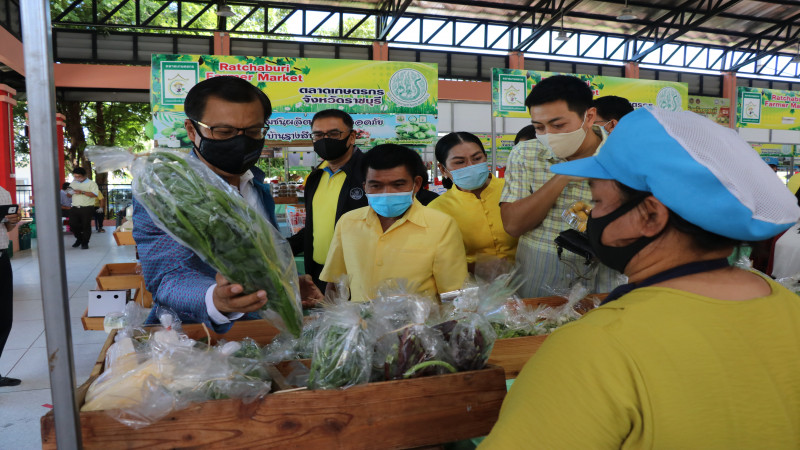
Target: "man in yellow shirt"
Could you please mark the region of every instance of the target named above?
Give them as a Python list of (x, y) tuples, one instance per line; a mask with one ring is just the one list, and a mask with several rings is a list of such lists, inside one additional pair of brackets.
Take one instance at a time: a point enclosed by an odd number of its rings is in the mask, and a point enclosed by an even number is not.
[(461, 288), (467, 276), (467, 266), (463, 240), (457, 225), (450, 216), (423, 206), (413, 198), (422, 185), (422, 177), (414, 175), (421, 159), (415, 151), (399, 145), (385, 144), (374, 148), (364, 155), (365, 189), (370, 206), (352, 211), (342, 216), (337, 224), (320, 280), (328, 282), (328, 290), (342, 275), (347, 275), (352, 301), (368, 301), (374, 296), (376, 288), (387, 279), (405, 279), (413, 289), (429, 296)]
[(87, 173), (85, 169), (77, 166), (72, 172), (73, 178), (73, 182), (69, 185), (74, 191), (72, 198), (72, 206), (70, 210), (70, 226), (76, 238), (76, 242), (71, 246), (75, 248), (79, 246), (83, 249), (89, 249), (88, 245), (92, 232), (91, 221), (93, 217), (95, 209), (95, 200), (100, 192), (96, 183), (92, 180), (87, 178)]
[(367, 206), (367, 200), (364, 194), (361, 161), (364, 155), (355, 145), (354, 121), (348, 113), (334, 109), (317, 112), (312, 119), (311, 132), (315, 153), (325, 161), (309, 175), (305, 187), (306, 209), (306, 218), (305, 227), (289, 239), (294, 254), (304, 253), (305, 273), (311, 276), (314, 281), (322, 291), (325, 287), (324, 282), (320, 282), (319, 277), (327, 256), (335, 225), (342, 215), (355, 209)]

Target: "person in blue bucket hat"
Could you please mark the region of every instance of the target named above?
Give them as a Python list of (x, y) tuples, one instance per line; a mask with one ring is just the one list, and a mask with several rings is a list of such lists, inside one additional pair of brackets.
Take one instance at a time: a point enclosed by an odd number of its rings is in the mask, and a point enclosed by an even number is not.
[(624, 116), (597, 155), (552, 166), (554, 173), (589, 179), (594, 205), (587, 226), (587, 235), (599, 261), (626, 274), (630, 282), (612, 291), (604, 304), (554, 332), (525, 366), (504, 401), (499, 420), (480, 448), (609, 448), (758, 448), (795, 449), (800, 441), (800, 298), (765, 275), (728, 265), (726, 258), (741, 241), (765, 240), (791, 227), (800, 217), (797, 201), (752, 148), (733, 131), (691, 112), (674, 112), (647, 107)]

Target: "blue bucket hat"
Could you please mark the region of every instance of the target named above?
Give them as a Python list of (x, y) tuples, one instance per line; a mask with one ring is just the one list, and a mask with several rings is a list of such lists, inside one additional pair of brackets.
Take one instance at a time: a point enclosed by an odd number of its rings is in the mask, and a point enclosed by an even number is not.
[(745, 241), (759, 241), (775, 236), (797, 222), (800, 216), (797, 200), (781, 182), (770, 167), (762, 161), (758, 153), (734, 131), (692, 112), (682, 111), (675, 112), (651, 107), (644, 107), (624, 116), (595, 156), (553, 165), (551, 171), (558, 174), (590, 178), (615, 180), (631, 188), (651, 193), (668, 208), (684, 219), (705, 230), (733, 239)]

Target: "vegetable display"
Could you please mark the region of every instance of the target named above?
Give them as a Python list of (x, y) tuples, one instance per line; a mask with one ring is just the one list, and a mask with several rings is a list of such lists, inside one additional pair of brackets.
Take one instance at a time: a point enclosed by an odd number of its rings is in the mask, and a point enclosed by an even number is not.
[(408, 123), (401, 125), (397, 125), (395, 128), (396, 133), (399, 140), (419, 140), (437, 137), (435, 124), (424, 122), (418, 122), (416, 123)]
[[(265, 289), (269, 299), (261, 312), (263, 317), (296, 337), (300, 334), (302, 315), (296, 267), (288, 244), (267, 220), (265, 215), (250, 207), (238, 192), (197, 159), (178, 152), (158, 151), (136, 158), (131, 167), (134, 176), (133, 191), (136, 200), (144, 206), (156, 224), (199, 256), (227, 279), (243, 286), (245, 294)], [(97, 164), (118, 162), (127, 152), (93, 152), (89, 157)]]

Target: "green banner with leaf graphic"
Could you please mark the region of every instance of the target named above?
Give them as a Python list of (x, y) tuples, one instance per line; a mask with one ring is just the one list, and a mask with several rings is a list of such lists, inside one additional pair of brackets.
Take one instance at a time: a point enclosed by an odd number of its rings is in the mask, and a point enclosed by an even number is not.
[(153, 54), (151, 68), (151, 102), (153, 117), (151, 132), (158, 146), (175, 147), (186, 147), (191, 145), (183, 127), (183, 103), (189, 90), (200, 81), (217, 76), (236, 76), (249, 81), (267, 94), (272, 104), (273, 112), (270, 122), (271, 130), (267, 137), (267, 145), (310, 145), (310, 120), (315, 112), (328, 109), (339, 109), (358, 117), (362, 125), (358, 130), (360, 138), (376, 142), (391, 142), (408, 145), (430, 145), (436, 136), (438, 109), (438, 69), (436, 64), (410, 62), (241, 56)]
[(570, 75), (575, 76), (587, 83), (592, 90), (595, 97), (614, 95), (626, 98), (637, 108), (646, 105), (653, 105), (670, 110), (685, 110), (688, 106), (688, 83), (635, 79), (597, 75), (569, 74), (550, 72), (542, 72), (514, 69), (492, 68), (492, 91), (493, 113), (494, 117), (511, 117), (528, 118), (529, 114), (525, 105), (525, 99), (535, 85), (543, 79), (555, 75)]
[(737, 127), (744, 127), (766, 129), (800, 130), (800, 91), (793, 91), (744, 87), (737, 87)]
[(438, 65), (427, 63), (328, 59), (197, 55), (181, 55), (153, 54), (152, 59), (151, 103), (155, 112), (183, 110), (183, 99), (190, 88), (201, 80), (217, 76), (229, 75), (244, 78), (266, 92), (272, 102), (274, 111), (300, 113), (340, 107), (353, 114), (437, 114), (438, 90)]

